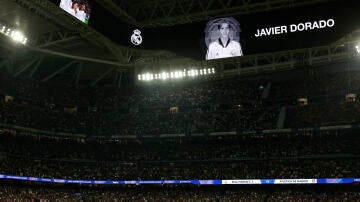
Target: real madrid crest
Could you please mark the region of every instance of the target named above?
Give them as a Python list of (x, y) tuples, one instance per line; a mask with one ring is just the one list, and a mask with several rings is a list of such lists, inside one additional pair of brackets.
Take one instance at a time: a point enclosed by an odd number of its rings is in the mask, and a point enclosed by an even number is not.
[(131, 42), (135, 45), (139, 45), (143, 42), (142, 41), (141, 31), (137, 29), (135, 30), (134, 30), (132, 35), (131, 38)]

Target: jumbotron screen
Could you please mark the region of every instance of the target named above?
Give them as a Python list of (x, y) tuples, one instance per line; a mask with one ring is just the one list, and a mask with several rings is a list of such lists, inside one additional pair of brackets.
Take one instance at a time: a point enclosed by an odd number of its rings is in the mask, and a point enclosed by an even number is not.
[(87, 24), (89, 23), (89, 21), (92, 9), (92, 1), (90, 0), (61, 0), (59, 6), (64, 10), (79, 20)]
[[(100, 4), (97, 5), (91, 22), (91, 26), (114, 41), (122, 45), (138, 49), (155, 50), (164, 50), (197, 60), (211, 60), (225, 58), (238, 57), (273, 52), (306, 48), (327, 45), (337, 41), (349, 33), (360, 27), (360, 21), (356, 20), (360, 18), (360, 1), (351, 0), (345, 1), (338, 0), (329, 2), (297, 7), (292, 7), (264, 12), (255, 13), (243, 15), (237, 15), (231, 14), (207, 20), (184, 24), (177, 24), (165, 26), (145, 27), (138, 25), (127, 24), (120, 19), (116, 19)], [(114, 29), (115, 25), (119, 29)]]
[[(96, 30), (120, 45), (143, 50), (163, 50), (196, 60), (215, 60), (225, 58), (239, 57), (266, 53), (299, 49), (328, 45), (337, 41), (360, 27), (360, 4), (359, 0), (335, 0), (328, 2), (295, 7), (290, 7), (261, 12), (239, 15), (233, 13), (225, 14), (220, 17), (215, 17), (211, 19), (184, 24), (174, 24), (151, 26), (142, 25), (141, 22), (129, 24), (121, 18), (117, 18), (106, 8), (110, 7), (101, 1), (94, 1), (94, 8), (89, 25)], [(62, 0), (60, 5), (64, 5), (72, 13), (76, 16), (82, 15), (81, 20), (88, 20), (90, 13), (89, 11), (84, 18), (84, 7), (91, 10), (85, 0)], [(130, 8), (128, 15), (133, 15)]]

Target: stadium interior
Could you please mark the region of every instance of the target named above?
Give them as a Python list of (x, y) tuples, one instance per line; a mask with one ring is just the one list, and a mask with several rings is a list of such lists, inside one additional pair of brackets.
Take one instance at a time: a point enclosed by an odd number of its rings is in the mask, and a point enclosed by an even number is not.
[(0, 0), (0, 201), (360, 201), (360, 161), (360, 24), (358, 11), (360, 2), (351, 0), (159, 0)]

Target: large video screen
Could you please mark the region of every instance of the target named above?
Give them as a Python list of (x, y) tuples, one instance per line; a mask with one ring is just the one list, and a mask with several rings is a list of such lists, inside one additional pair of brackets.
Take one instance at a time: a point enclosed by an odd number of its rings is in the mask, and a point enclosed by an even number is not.
[(235, 18), (229, 17), (227, 18), (222, 18), (209, 21), (206, 26), (205, 33), (205, 40), (207, 48), (206, 60), (217, 59), (231, 57), (242, 56), (243, 54), (240, 42), (239, 43), (240, 35), (239, 37), (240, 29), (239, 22)]
[(89, 23), (89, 21), (92, 9), (92, 1), (90, 0), (61, 0), (59, 7), (61, 8), (67, 12), (72, 15), (79, 20), (87, 24)]
[[(219, 17), (185, 24), (170, 24), (166, 26), (161, 25), (157, 26), (144, 26), (134, 23), (128, 23), (123, 19), (117, 18), (99, 1), (93, 1), (97, 11), (93, 10), (90, 26), (118, 44), (136, 49), (147, 50), (164, 50), (172, 53), (199, 61), (208, 60), (218, 60), (260, 54), (273, 52), (307, 48), (319, 46), (328, 45), (337, 41), (356, 29), (360, 28), (360, 5), (360, 0), (335, 0), (328, 2), (288, 8), (271, 10), (264, 12), (260, 12), (238, 15), (234, 13), (225, 14)], [(69, 5), (75, 3), (76, 0), (62, 0)], [(74, 13), (74, 9), (69, 10)]]

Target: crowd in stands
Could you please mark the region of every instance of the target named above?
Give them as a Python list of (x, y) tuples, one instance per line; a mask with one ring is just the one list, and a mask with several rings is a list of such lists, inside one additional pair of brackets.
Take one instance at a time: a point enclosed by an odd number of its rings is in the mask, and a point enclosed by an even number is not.
[(127, 139), (103, 140), (69, 139), (28, 135), (20, 135), (20, 132), (15, 135), (8, 135), (4, 134), (0, 136), (0, 151), (16, 156), (20, 156), (26, 158), (37, 158), (41, 159), (45, 158), (58, 159), (77, 159), (103, 161), (133, 162), (156, 161), (209, 160), (232, 160), (258, 158), (287, 158), (328, 155), (360, 155), (360, 151), (357, 149), (360, 141), (358, 132), (354, 131), (329, 131), (316, 134), (312, 132), (276, 134), (265, 134), (261, 136), (241, 135), (218, 137), (193, 137), (173, 138)]
[[(181, 85), (132, 87), (119, 90), (98, 87), (90, 88), (8, 79), (0, 81), (0, 124), (8, 124), (12, 126), (2, 126), (0, 132), (0, 174), (65, 179), (111, 180), (210, 179), (311, 178), (340, 178), (360, 176), (360, 155), (358, 147), (360, 141), (357, 130), (292, 132), (287, 133), (240, 135), (242, 131), (256, 131), (277, 128), (283, 110), (284, 128), (299, 128), (355, 124), (360, 122), (360, 105), (356, 100), (348, 102), (343, 99), (345, 93), (356, 92), (360, 89), (358, 73), (329, 73), (325, 76), (316, 75), (305, 80), (295, 79), (269, 85), (271, 81), (264, 82), (216, 81), (204, 84), (194, 83)], [(186, 191), (178, 189), (159, 192), (131, 190), (125, 191), (75, 191), (47, 189), (18, 188), (13, 186), (0, 186), (0, 201), (128, 201), (178, 201), (207, 201), (325, 201), (353, 201), (359, 199), (359, 193), (349, 192), (322, 194), (306, 191), (278, 191), (270, 192), (236, 190), (221, 192), (214, 192), (199, 190)], [(82, 138), (77, 137), (72, 138), (39, 135), (36, 131), (27, 129), (14, 129), (16, 125), (39, 130), (87, 134)], [(310, 105), (300, 106), (295, 102), (299, 96), (324, 96), (325, 99), (315, 102), (309, 97)], [(168, 138), (145, 138), (147, 136), (160, 134), (184, 134), (184, 137)], [(96, 136), (119, 136), (136, 135), (137, 139), (115, 138), (96, 139)], [(236, 135), (216, 136), (211, 133), (234, 131)], [(326, 97), (342, 95), (334, 101)], [(196, 137), (197, 133), (205, 133), (204, 137)], [(283, 102), (282, 98), (292, 100)]]
[(2, 186), (0, 189), (0, 200), (5, 202), (10, 201), (41, 201), (43, 202), (54, 201), (58, 202), (63, 201), (124, 201), (142, 201), (146, 202), (169, 201), (227, 201), (237, 201), (241, 202), (250, 201), (258, 202), (271, 201), (331, 201), (357, 201), (360, 196), (360, 193), (349, 189), (336, 191), (331, 189), (321, 190), (309, 190), (309, 187), (299, 188), (295, 190), (281, 189), (272, 190), (244, 189), (205, 188), (191, 187), (182, 188), (178, 187), (142, 188), (123, 188), (120, 190), (113, 190), (79, 189), (70, 190), (65, 188), (21, 188), (14, 186)]
[(333, 132), (329, 134), (306, 134), (294, 137), (289, 134), (271, 137), (226, 137), (169, 140), (124, 140), (120, 142), (95, 141), (91, 142), (70, 140), (41, 138), (17, 136), (3, 134), (0, 150), (3, 154), (0, 163), (0, 173), (4, 174), (52, 178), (104, 180), (129, 180), (140, 179), (144, 180), (165, 179), (229, 179), (290, 178), (335, 178), (360, 176), (359, 152), (357, 148), (360, 138), (355, 134)]
[(199, 106), (213, 104), (237, 104), (253, 102), (260, 99), (262, 90), (258, 87), (262, 85), (255, 81), (250, 83), (242, 81), (233, 80), (225, 82), (221, 81), (216, 82), (212, 82), (208, 84), (200, 83), (194, 83), (179, 85), (163, 85), (140, 87), (126, 87), (123, 89), (118, 89), (114, 87), (84, 87), (55, 83), (44, 83), (36, 81), (18, 80), (8, 79), (0, 84), (0, 92), (14, 96), (20, 99), (59, 104), (85, 106), (94, 105), (103, 107), (118, 108), (131, 106), (144, 107), (161, 107), (184, 106)]
[(268, 160), (264, 159), (231, 162), (227, 161), (201, 161), (171, 162), (151, 163), (147, 162), (141, 163), (96, 162), (94, 161), (90, 162), (77, 160), (69, 161), (29, 159), (24, 159), (17, 157), (8, 157), (1, 160), (1, 165), (0, 172), (4, 174), (22, 176), (28, 176), (48, 178), (80, 180), (84, 179), (89, 180), (182, 180), (205, 179), (294, 179), (331, 178), (349, 178), (360, 175), (360, 165), (359, 160), (346, 158), (324, 159), (312, 159), (278, 160), (272, 159)]
[[(358, 101), (345, 102), (343, 93), (356, 91), (360, 85), (357, 78), (358, 72), (345, 72), (321, 74), (309, 77), (305, 80), (284, 81), (270, 85), (271, 81), (262, 82), (256, 81), (214, 81), (206, 84), (202, 83), (179, 84), (131, 87), (119, 90), (107, 87), (95, 87), (91, 88), (53, 83), (44, 83), (6, 78), (0, 85), (1, 96), (10, 95), (14, 101), (0, 101), (0, 122), (19, 126), (49, 131), (55, 131), (73, 133), (82, 133), (90, 135), (132, 135), (141, 136), (145, 135), (174, 134), (184, 133), (186, 134), (235, 131), (250, 131), (279, 128), (296, 128), (348, 124), (357, 124), (360, 120), (360, 109)], [(330, 96), (342, 95), (342, 99), (334, 101), (323, 100), (319, 102), (313, 102), (311, 97), (309, 106), (298, 106), (293, 104), (300, 95), (305, 96), (325, 95)], [(285, 125), (278, 125), (280, 110), (282, 106), (286, 106)], [(293, 97), (292, 104), (268, 100), (280, 99), (281, 95), (285, 98)], [(76, 109), (72, 112), (64, 112), (64, 106)], [(269, 90), (269, 96), (265, 95), (265, 90)]]
[(324, 74), (317, 72), (313, 73), (314, 75), (303, 78), (298, 78), (291, 81), (287, 80), (279, 82), (274, 82), (272, 86), (272, 90), (270, 93), (270, 97), (273, 99), (281, 99), (295, 97), (325, 96), (332, 95), (343, 95), (347, 93), (354, 92), (358, 92), (360, 88), (360, 71), (352, 71), (343, 69), (339, 71), (331, 72)]
[(109, 112), (94, 112), (80, 111), (73, 113), (69, 113), (59, 109), (54, 109), (42, 106), (34, 106), (27, 103), (3, 103), (2, 101), (0, 111), (0, 122), (19, 126), (49, 131), (53, 131), (75, 133), (99, 134), (100, 132), (115, 135), (131, 135), (162, 134), (187, 133), (222, 132), (244, 130), (257, 130), (273, 128), (275, 125), (279, 111), (278, 107), (270, 108), (263, 108), (256, 110), (245, 110), (237, 108), (226, 109), (206, 110), (198, 108), (186, 112), (170, 113), (172, 112), (143, 113), (137, 112), (133, 113)]
[(7, 186), (3, 187), (0, 187), (0, 201), (45, 201), (43, 202), (51, 201), (146, 201), (150, 202), (154, 201), (235, 201), (243, 201), (249, 199), (256, 201), (263, 201), (266, 195), (260, 192), (240, 191), (227, 190), (223, 191), (205, 190), (197, 188), (188, 189), (174, 188), (167, 188), (159, 189), (153, 188), (147, 189), (133, 188), (129, 188), (121, 190), (104, 191), (94, 190), (73, 190), (75, 191), (60, 189), (48, 189), (50, 188), (42, 189), (18, 188), (16, 187)]
[(340, 125), (353, 124), (355, 125), (360, 123), (360, 102), (353, 102), (349, 103), (345, 102), (341, 102), (339, 103), (331, 103), (313, 104), (308, 106), (296, 107), (289, 107), (287, 110), (288, 118), (287, 116), (285, 127), (288, 128), (292, 128), (315, 127), (323, 126)]
[(270, 202), (283, 201), (327, 201), (331, 202), (338, 201), (356, 201), (358, 200), (360, 196), (360, 192), (341, 192), (341, 191), (330, 193), (323, 192), (323, 193), (306, 192), (302, 191), (278, 191), (268, 195), (270, 196), (266, 199)]

